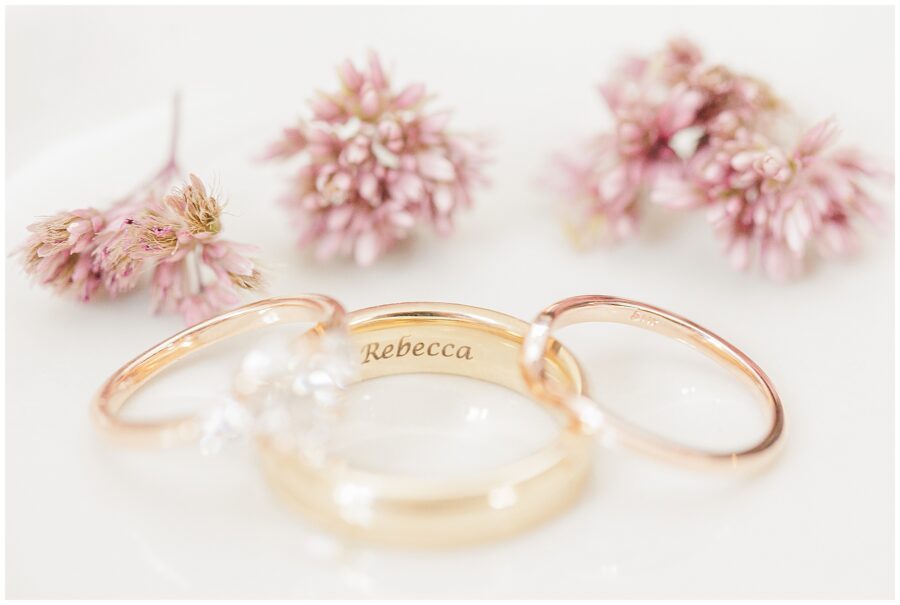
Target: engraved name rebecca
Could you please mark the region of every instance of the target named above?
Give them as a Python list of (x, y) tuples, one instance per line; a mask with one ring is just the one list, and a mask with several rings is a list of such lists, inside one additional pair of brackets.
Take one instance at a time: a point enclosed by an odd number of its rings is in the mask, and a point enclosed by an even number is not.
[(412, 341), (407, 336), (403, 336), (393, 343), (384, 343), (374, 342), (366, 344), (361, 348), (362, 364), (375, 360), (379, 360), (403, 357), (409, 355), (417, 357), (423, 356), (453, 358), (468, 360), (474, 359), (471, 347), (467, 345), (459, 345), (455, 343), (434, 341), (430, 342)]

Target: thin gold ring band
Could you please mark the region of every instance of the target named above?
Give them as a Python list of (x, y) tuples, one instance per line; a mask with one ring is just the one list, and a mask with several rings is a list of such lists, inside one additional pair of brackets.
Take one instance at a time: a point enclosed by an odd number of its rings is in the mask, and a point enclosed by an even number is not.
[[(614, 443), (663, 460), (693, 467), (720, 469), (748, 469), (770, 461), (782, 440), (784, 429), (784, 414), (781, 400), (771, 381), (758, 365), (736, 347), (706, 328), (676, 314), (641, 302), (609, 296), (589, 295), (569, 298), (550, 305), (538, 314), (531, 327), (522, 350), (520, 364), (525, 378), (534, 396), (558, 404), (585, 433), (599, 433)], [(716, 452), (690, 447), (659, 436), (631, 424), (583, 394), (562, 390), (548, 380), (544, 352), (551, 342), (551, 334), (562, 327), (587, 322), (613, 322), (637, 327), (670, 337), (691, 347), (750, 382), (763, 396), (765, 411), (768, 417), (768, 427), (764, 436), (755, 444), (743, 450), (731, 452)]]
[(124, 365), (109, 378), (92, 401), (91, 414), (96, 426), (112, 439), (128, 445), (165, 447), (196, 442), (201, 437), (202, 419), (195, 415), (182, 416), (161, 421), (127, 421), (121, 417), (120, 412), (131, 396), (148, 381), (167, 367), (188, 355), (224, 339), (267, 325), (289, 322), (313, 322), (325, 329), (343, 325), (345, 313), (342, 306), (332, 298), (322, 295), (310, 294), (293, 297), (275, 298), (255, 302), (222, 314), (180, 332), (153, 347)]

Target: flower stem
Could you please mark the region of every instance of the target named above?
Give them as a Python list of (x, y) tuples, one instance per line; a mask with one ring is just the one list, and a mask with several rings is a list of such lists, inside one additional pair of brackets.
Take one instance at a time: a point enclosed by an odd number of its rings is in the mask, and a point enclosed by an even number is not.
[(180, 139), (181, 121), (181, 94), (177, 91), (172, 98), (172, 105), (169, 152), (167, 159), (160, 169), (149, 178), (122, 198), (113, 202), (109, 214), (112, 222), (117, 223), (119, 218), (123, 216), (136, 213), (145, 207), (146, 201), (144, 194), (149, 190), (161, 190), (155, 193), (165, 195), (167, 189), (171, 187), (174, 181), (184, 177), (182, 170), (177, 160), (177, 153)]
[(185, 258), (186, 268), (185, 274), (187, 281), (187, 290), (193, 295), (201, 294), (203, 291), (203, 284), (201, 272), (201, 260), (200, 262), (201, 247), (198, 246), (187, 254)]
[(181, 113), (181, 92), (177, 92), (173, 95), (172, 102), (171, 130), (170, 151), (167, 167), (177, 168), (177, 154), (179, 142)]

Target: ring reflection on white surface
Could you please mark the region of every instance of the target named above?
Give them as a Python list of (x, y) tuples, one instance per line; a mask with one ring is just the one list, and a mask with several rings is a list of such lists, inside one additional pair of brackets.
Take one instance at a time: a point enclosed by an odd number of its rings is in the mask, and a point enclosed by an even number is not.
[(497, 385), (457, 376), (429, 374), (382, 377), (354, 385), (349, 389), (344, 419), (330, 449), (333, 454), (360, 468), (385, 473), (424, 476), (451, 476), (483, 471), (513, 462), (547, 445), (560, 432), (558, 422), (543, 408), (523, 395)]

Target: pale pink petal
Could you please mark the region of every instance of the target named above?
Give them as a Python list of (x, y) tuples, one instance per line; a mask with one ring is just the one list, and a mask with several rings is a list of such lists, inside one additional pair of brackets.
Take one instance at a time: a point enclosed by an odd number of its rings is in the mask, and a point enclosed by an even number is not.
[(391, 189), (404, 199), (412, 201), (417, 200), (422, 198), (424, 194), (424, 183), (420, 177), (413, 173), (403, 173)]
[(379, 90), (384, 90), (387, 86), (387, 82), (378, 55), (373, 51), (368, 53), (369, 72), (369, 76), (373, 85)]
[(728, 258), (732, 266), (738, 270), (746, 270), (750, 264), (750, 241), (748, 237), (742, 236), (736, 236), (731, 242), (727, 250)]
[(341, 247), (344, 239), (344, 233), (341, 231), (332, 231), (319, 236), (315, 250), (316, 257), (320, 260), (326, 260), (337, 254)]
[(320, 120), (331, 121), (343, 115), (343, 108), (324, 94), (319, 94), (310, 104), (311, 109), (316, 118)]
[(452, 163), (443, 155), (438, 150), (418, 154), (416, 158), (419, 172), (423, 177), (432, 179), (437, 181), (450, 182), (456, 179), (456, 170)]
[(363, 114), (367, 116), (375, 116), (381, 109), (380, 105), (381, 103), (379, 96), (376, 90), (369, 88), (363, 92), (360, 102), (360, 108)]
[(394, 100), (394, 107), (398, 109), (405, 109), (416, 104), (424, 98), (425, 90), (425, 85), (418, 83), (409, 86), (400, 93)]
[(446, 128), (451, 117), (451, 112), (446, 111), (423, 117), (420, 123), (420, 127), (423, 131), (433, 133), (440, 133)]
[(378, 256), (380, 247), (379, 243), (379, 239), (375, 233), (371, 232), (366, 232), (357, 238), (354, 248), (354, 254), (356, 262), (362, 266), (368, 266), (372, 264)]
[(662, 135), (667, 137), (690, 125), (694, 122), (697, 112), (705, 101), (705, 97), (700, 91), (683, 88), (674, 93), (659, 109), (657, 120), (658, 127)]
[(858, 244), (857, 238), (854, 233), (846, 223), (832, 222), (828, 222), (823, 226), (821, 234), (822, 238), (822, 242), (829, 253), (837, 256), (848, 256), (856, 251)]
[(447, 214), (454, 208), (454, 196), (450, 187), (444, 186), (440, 186), (435, 188), (433, 196), (433, 202), (437, 211), (442, 214)]
[(359, 178), (359, 184), (358, 184), (360, 196), (370, 203), (374, 204), (380, 201), (378, 194), (379, 192), (379, 182), (377, 178), (374, 174), (368, 172), (363, 174)]
[(797, 258), (784, 246), (771, 240), (762, 241), (761, 247), (762, 263), (767, 274), (773, 279), (777, 281), (786, 281), (796, 276), (798, 269)]
[(811, 220), (801, 204), (797, 204), (793, 209), (786, 214), (784, 222), (784, 235), (787, 246), (794, 253), (799, 255), (803, 253), (807, 239), (811, 232)]
[(601, 179), (598, 184), (598, 190), (600, 199), (606, 202), (613, 202), (619, 198), (626, 190), (629, 186), (628, 170), (626, 165), (620, 164), (612, 170), (606, 173)]
[(402, 229), (411, 229), (415, 224), (415, 218), (410, 212), (401, 211), (390, 214), (390, 221), (396, 226)]
[(697, 207), (709, 201), (702, 189), (679, 173), (664, 174), (656, 179), (650, 195), (651, 202), (674, 209), (683, 209)]
[(363, 78), (349, 59), (347, 59), (341, 63), (338, 69), (340, 77), (344, 85), (349, 89), (357, 91), (362, 84)]
[(832, 117), (818, 123), (808, 130), (802, 137), (797, 150), (797, 155), (803, 158), (815, 155), (819, 153), (836, 139), (839, 133), (839, 129), (836, 120)]
[(344, 204), (335, 207), (328, 213), (326, 221), (328, 230), (333, 231), (341, 231), (348, 225), (353, 215), (354, 209), (352, 205), (348, 204)]

